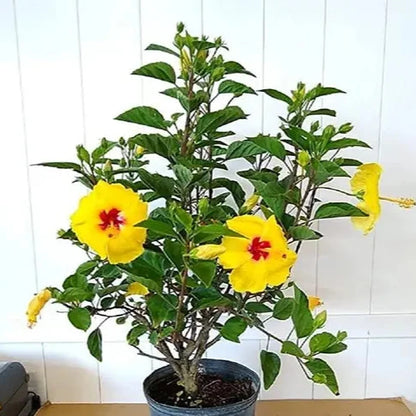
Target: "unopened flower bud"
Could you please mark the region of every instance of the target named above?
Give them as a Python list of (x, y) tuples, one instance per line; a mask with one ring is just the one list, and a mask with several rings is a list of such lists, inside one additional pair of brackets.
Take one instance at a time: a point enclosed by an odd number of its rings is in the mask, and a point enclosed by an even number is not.
[(209, 260), (214, 259), (225, 252), (225, 247), (221, 245), (210, 244), (206, 244), (195, 248), (191, 250), (190, 255), (192, 258), (204, 260)]
[(150, 292), (149, 291), (146, 286), (138, 282), (134, 282), (130, 284), (129, 285), (127, 289), (126, 296), (136, 295), (140, 295), (143, 296), (148, 294)]
[(112, 170), (112, 165), (110, 160), (107, 160), (104, 165), (103, 167), (103, 171), (106, 172), (111, 172)]
[(188, 74), (189, 70), (191, 66), (191, 60), (189, 55), (185, 49), (182, 49), (180, 52), (180, 59), (181, 71), (182, 75), (187, 74)]
[(308, 152), (304, 150), (303, 150), (299, 152), (298, 156), (297, 161), (300, 166), (304, 168), (309, 164), (311, 158)]
[(344, 134), (348, 133), (349, 132), (353, 129), (353, 125), (350, 123), (346, 123), (342, 125), (341, 125), (339, 129), (339, 133)]
[(145, 148), (141, 146), (137, 146), (135, 151), (135, 155), (138, 157), (139, 157), (144, 153), (145, 149)]
[(308, 297), (309, 309), (312, 311), (317, 307), (323, 304), (323, 303), (319, 297), (311, 296)]
[(256, 194), (254, 194), (248, 198), (244, 203), (241, 208), (240, 213), (243, 214), (248, 212), (252, 210), (257, 204), (260, 198), (260, 196)]
[(178, 22), (176, 28), (177, 28), (177, 32), (180, 33), (184, 30), (184, 23), (182, 22)]

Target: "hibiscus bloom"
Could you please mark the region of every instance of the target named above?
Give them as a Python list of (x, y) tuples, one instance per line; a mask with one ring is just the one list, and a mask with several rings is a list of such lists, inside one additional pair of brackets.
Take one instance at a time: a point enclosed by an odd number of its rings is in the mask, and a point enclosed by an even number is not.
[(255, 293), (263, 291), (267, 285), (275, 286), (284, 283), (288, 278), (291, 267), (296, 260), (296, 253), (288, 248), (287, 241), (281, 228), (277, 223), (275, 217), (271, 216), (267, 220), (251, 215), (242, 215), (227, 221), (227, 227), (243, 237), (223, 237), (222, 244), (225, 248), (225, 252), (219, 256), (219, 262), (225, 269), (233, 269), (230, 275), (230, 282), (234, 290), (238, 292), (248, 292)]
[(71, 227), (80, 241), (86, 244), (99, 255), (102, 259), (106, 259), (113, 264), (130, 262), (142, 254), (144, 250), (143, 245), (146, 238), (146, 229), (134, 226), (147, 218), (148, 204), (142, 201), (134, 191), (126, 188), (120, 184), (110, 184), (100, 181), (89, 194), (81, 199), (77, 210), (71, 217)]
[(26, 313), (29, 327), (33, 327), (37, 323), (37, 319), (39, 314), (45, 305), (51, 298), (51, 293), (48, 289), (44, 289), (35, 296), (30, 302), (27, 309)]
[(318, 297), (313, 296), (309, 296), (308, 299), (309, 309), (312, 311), (319, 306), (323, 304), (322, 300)]
[(356, 173), (351, 180), (351, 191), (358, 196), (361, 200), (357, 205), (357, 207), (367, 214), (367, 217), (352, 217), (351, 219), (355, 227), (362, 231), (364, 234), (368, 234), (372, 230), (380, 215), (381, 209), (379, 193), (379, 182), (382, 170), (381, 166), (376, 163), (370, 163), (359, 166)]

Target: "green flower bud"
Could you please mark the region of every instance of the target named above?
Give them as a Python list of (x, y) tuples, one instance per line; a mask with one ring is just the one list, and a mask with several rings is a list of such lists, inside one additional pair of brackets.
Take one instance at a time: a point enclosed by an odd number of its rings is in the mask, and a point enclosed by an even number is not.
[(177, 32), (180, 33), (184, 30), (184, 26), (185, 27), (183, 22), (178, 22), (176, 28), (177, 28)]
[(303, 150), (299, 152), (298, 156), (297, 161), (300, 166), (304, 168), (309, 164), (311, 158), (308, 152), (304, 150)]
[(348, 133), (349, 132), (353, 129), (353, 125), (350, 123), (346, 123), (342, 125), (341, 125), (339, 129), (339, 133), (344, 134)]
[(103, 167), (103, 171), (106, 172), (111, 172), (112, 170), (112, 165), (110, 160), (107, 160), (104, 165)]

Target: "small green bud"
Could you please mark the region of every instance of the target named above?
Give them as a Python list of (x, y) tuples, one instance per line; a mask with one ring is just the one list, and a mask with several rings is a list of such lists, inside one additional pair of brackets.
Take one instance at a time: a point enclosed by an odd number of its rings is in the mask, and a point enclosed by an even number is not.
[(342, 134), (345, 134), (349, 132), (353, 129), (353, 125), (350, 123), (346, 123), (342, 125), (341, 125), (338, 131)]
[(218, 81), (222, 79), (224, 76), (225, 72), (225, 68), (223, 67), (218, 67), (214, 69), (211, 75), (211, 79), (214, 81)]
[(106, 172), (111, 172), (112, 170), (112, 165), (110, 160), (107, 160), (104, 165), (103, 167), (103, 171)]
[(90, 161), (90, 155), (83, 145), (79, 145), (76, 147), (77, 151), (77, 155), (80, 160), (84, 162), (89, 163)]
[(300, 166), (304, 168), (309, 164), (311, 158), (308, 152), (304, 150), (303, 150), (299, 152), (298, 156), (297, 161)]
[(126, 167), (127, 164), (124, 158), (122, 159), (120, 159), (119, 166), (122, 167)]
[(185, 27), (183, 22), (178, 22), (176, 28), (177, 28), (177, 32), (180, 33), (184, 30), (184, 26)]
[(328, 127), (327, 125), (323, 131), (322, 136), (324, 138), (331, 138), (336, 135), (336, 130), (334, 126), (332, 125), (328, 125)]
[(313, 133), (314, 133), (318, 130), (320, 125), (319, 121), (316, 121), (312, 123), (310, 128), (310, 132)]
[(127, 143), (126, 142), (124, 138), (122, 136), (119, 140), (119, 144), (123, 146)]
[(59, 229), (57, 232), (57, 236), (59, 237), (63, 237), (61, 236), (65, 235), (66, 231), (63, 229)]

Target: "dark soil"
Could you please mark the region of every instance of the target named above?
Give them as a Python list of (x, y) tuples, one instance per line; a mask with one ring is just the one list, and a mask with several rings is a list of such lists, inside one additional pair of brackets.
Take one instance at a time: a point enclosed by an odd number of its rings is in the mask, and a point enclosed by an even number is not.
[(225, 380), (216, 375), (200, 374), (197, 381), (198, 382), (199, 392), (198, 396), (194, 398), (187, 396), (182, 386), (179, 386), (177, 378), (166, 381), (158, 386), (151, 392), (151, 396), (160, 403), (175, 406), (188, 408), (193, 407), (204, 408), (220, 406), (239, 402), (247, 399), (253, 395), (254, 390), (250, 379), (232, 380)]

